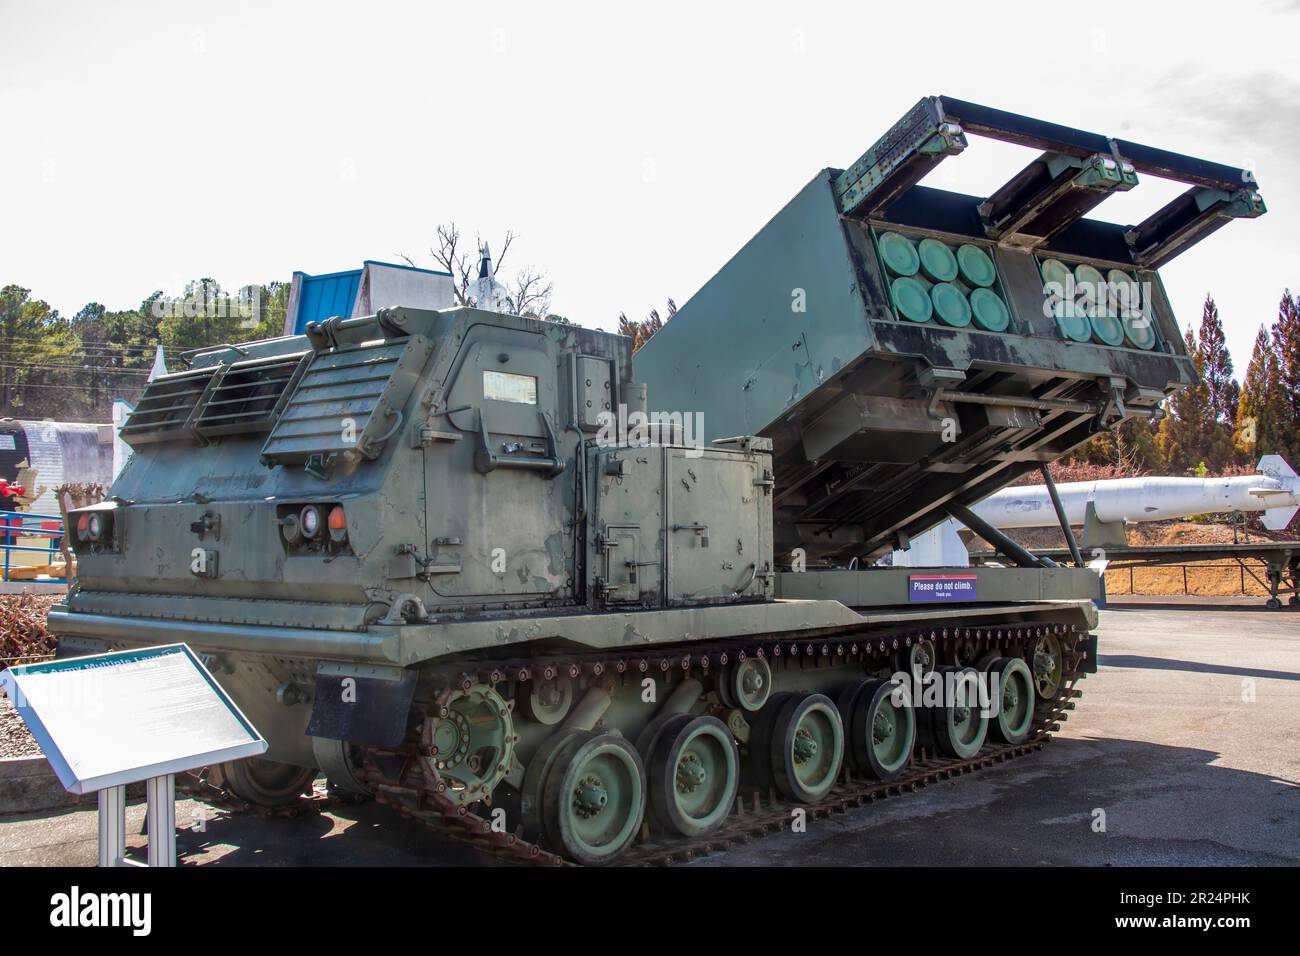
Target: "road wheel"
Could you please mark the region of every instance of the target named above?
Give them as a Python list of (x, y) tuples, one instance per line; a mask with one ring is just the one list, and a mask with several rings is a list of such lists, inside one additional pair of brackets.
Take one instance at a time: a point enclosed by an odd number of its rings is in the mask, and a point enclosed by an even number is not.
[(713, 716), (678, 715), (663, 729), (647, 767), (650, 792), (650, 810), (660, 829), (688, 837), (695, 837), (717, 829), (726, 819), (735, 801), (739, 783), (739, 754), (734, 739), (724, 723)]
[(753, 776), (755, 785), (764, 790), (775, 786), (771, 755), (771, 745), (775, 721), (785, 703), (795, 695), (789, 692), (782, 692), (770, 696), (766, 704), (755, 716), (751, 723), (747, 750), (749, 758), (749, 766)]
[(295, 803), (315, 778), (318, 770), (259, 758), (247, 758), (218, 765), (215, 784), (228, 790), (244, 801), (260, 807), (281, 807)]
[(552, 834), (556, 848), (571, 860), (588, 866), (610, 863), (629, 847), (637, 836), (646, 810), (646, 784), (644, 767), (635, 747), (618, 733), (595, 734), (567, 747), (550, 768), (542, 802), (548, 833)]
[(1034, 683), (1027, 664), (1021, 658), (1001, 658), (989, 667), (990, 691), (999, 695), (996, 716), (990, 721), (989, 732), (995, 739), (1008, 744), (1019, 744), (1027, 740), (1031, 732), (1034, 713)]
[(520, 796), (520, 813), (526, 832), (536, 839), (554, 845), (554, 841), (546, 831), (546, 816), (543, 812), (544, 788), (551, 770), (562, 751), (571, 744), (592, 736), (592, 732), (566, 730), (562, 729), (555, 732), (543, 742), (528, 762), (525, 772), (524, 784)]
[(834, 704), (822, 694), (793, 695), (784, 702), (773, 724), (769, 750), (772, 772), (777, 789), (786, 798), (802, 803), (814, 803), (826, 796), (834, 786), (844, 757), (844, 733), (842, 720)]
[(984, 744), (988, 729), (987, 717), (980, 707), (978, 686), (979, 674), (972, 668), (945, 668), (942, 677), (944, 681), (939, 705), (928, 708), (932, 734), (939, 750), (948, 757), (966, 759), (975, 756)]
[(846, 725), (848, 756), (852, 767), (860, 773), (866, 773), (879, 780), (891, 780), (900, 775), (910, 761), (916, 737), (916, 718), (910, 694), (906, 686), (885, 680), (866, 681), (862, 692), (856, 698), (854, 708)]

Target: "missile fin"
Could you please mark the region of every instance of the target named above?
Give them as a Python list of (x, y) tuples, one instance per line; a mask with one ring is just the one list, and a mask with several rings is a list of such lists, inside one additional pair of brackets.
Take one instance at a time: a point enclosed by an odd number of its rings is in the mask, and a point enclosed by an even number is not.
[(1268, 508), (1263, 512), (1262, 522), (1267, 529), (1276, 531), (1285, 529), (1290, 523), (1295, 514), (1300, 510), (1300, 506)]
[(1291, 478), (1297, 477), (1297, 473), (1281, 455), (1271, 454), (1262, 456), (1257, 466), (1257, 470), (1264, 475), (1278, 479)]

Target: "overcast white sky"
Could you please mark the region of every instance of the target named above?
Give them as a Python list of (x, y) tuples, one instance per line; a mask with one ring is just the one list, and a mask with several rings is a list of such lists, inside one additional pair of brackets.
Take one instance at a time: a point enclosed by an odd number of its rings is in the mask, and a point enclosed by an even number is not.
[[(154, 288), (177, 294), (187, 279), (210, 274), (228, 287), (355, 267), (365, 258), (393, 261), (404, 251), (425, 265), (434, 226), (449, 219), (492, 240), (510, 228), (521, 234), (511, 258), (546, 269), (556, 285), (553, 309), (587, 326), (612, 328), (621, 309), (637, 317), (672, 295), (680, 305), (821, 167), (848, 165), (923, 95), (941, 93), (1255, 170), (1270, 213), (1257, 221), (1232, 223), (1162, 271), (1181, 322), (1196, 321), (1207, 290), (1218, 300), (1240, 376), (1259, 323), (1272, 320), (1284, 286), (1300, 292), (1300, 135), (1300, 2), (1130, 3), (1117, 8), (1042, 3), (509, 3), (58, 3), (0, 1), (0, 190), (0, 283), (19, 282), (69, 316), (91, 299), (113, 308), (135, 307)], [(975, 139), (966, 154), (939, 167), (934, 184), (984, 196), (1032, 157), (1027, 151)], [(1098, 208), (1101, 218), (1134, 223), (1182, 189), (1147, 177), (1137, 189)]]

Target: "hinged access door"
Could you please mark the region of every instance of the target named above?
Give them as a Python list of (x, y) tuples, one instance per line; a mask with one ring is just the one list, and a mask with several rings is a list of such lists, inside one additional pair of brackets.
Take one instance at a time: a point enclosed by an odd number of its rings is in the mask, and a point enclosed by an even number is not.
[(537, 332), (485, 325), (471, 326), (433, 403), (431, 421), (439, 432), (459, 439), (435, 441), (423, 446), (430, 601), (435, 607), (448, 604), (534, 606), (572, 603), (575, 571), (574, 537), (576, 502), (573, 431), (564, 428), (566, 410), (559, 385), (563, 354), (560, 344)]
[(764, 469), (767, 456), (752, 456), (710, 449), (668, 448), (668, 463), (664, 497), (667, 503), (667, 533), (668, 547), (667, 595), (669, 604), (711, 603), (761, 597), (771, 592), (771, 499)]

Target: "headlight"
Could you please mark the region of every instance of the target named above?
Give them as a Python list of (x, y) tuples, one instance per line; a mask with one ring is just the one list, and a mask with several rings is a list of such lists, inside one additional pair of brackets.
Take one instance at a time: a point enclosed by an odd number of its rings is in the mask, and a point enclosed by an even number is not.
[(88, 516), (86, 532), (90, 540), (94, 542), (99, 542), (103, 535), (105, 527), (105, 522), (99, 513), (93, 513)]
[(83, 514), (78, 517), (76, 525), (77, 538), (82, 541), (88, 540), (88, 521), (89, 515)]
[(309, 505), (302, 508), (299, 517), (301, 532), (306, 539), (315, 539), (320, 533), (322, 524), (320, 511), (315, 505)]

